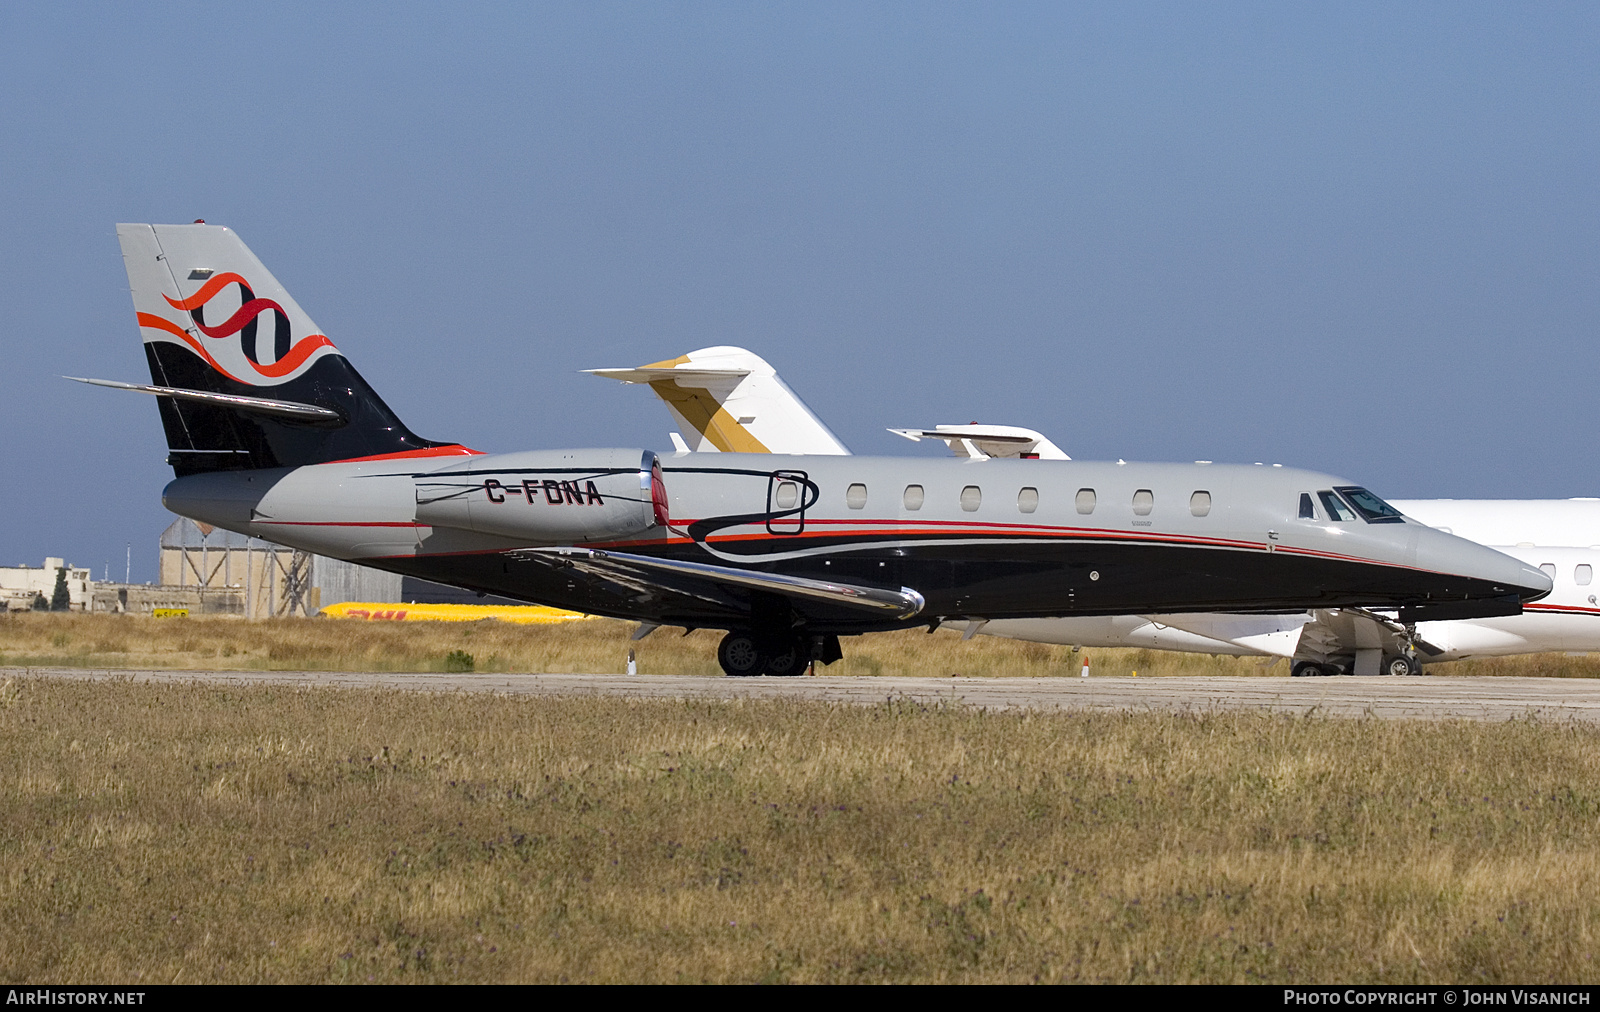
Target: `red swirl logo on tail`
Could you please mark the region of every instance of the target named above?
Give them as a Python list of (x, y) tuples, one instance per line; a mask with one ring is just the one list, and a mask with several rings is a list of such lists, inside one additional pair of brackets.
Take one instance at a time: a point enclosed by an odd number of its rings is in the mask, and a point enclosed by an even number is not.
[[(250, 367), (262, 377), (280, 379), (295, 371), (320, 347), (334, 347), (325, 335), (312, 334), (292, 343), (290, 319), (283, 308), (273, 300), (256, 297), (247, 280), (236, 273), (226, 272), (209, 279), (193, 296), (181, 300), (162, 295), (173, 308), (187, 313), (198, 331), (211, 339), (224, 339), (240, 334), (240, 347)], [(164, 318), (142, 312), (137, 314), (140, 325), (159, 329), (182, 339), (216, 370), (236, 382), (249, 383), (253, 381), (231, 375), (189, 331)], [(223, 323), (207, 324), (204, 308), (223, 290), (234, 283), (239, 286), (239, 307)], [(260, 317), (271, 313), (271, 361), (262, 363)]]

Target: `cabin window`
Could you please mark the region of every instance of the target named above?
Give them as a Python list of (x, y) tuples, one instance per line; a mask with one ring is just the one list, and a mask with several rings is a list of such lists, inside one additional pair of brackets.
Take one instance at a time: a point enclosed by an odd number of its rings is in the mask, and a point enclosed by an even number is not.
[(981, 504), (982, 493), (980, 487), (973, 485), (963, 487), (960, 496), (960, 504), (963, 511), (972, 512), (977, 511)]
[(916, 484), (906, 486), (903, 495), (903, 504), (906, 511), (916, 511), (921, 509), (924, 502), (925, 494), (923, 486)]
[(1330, 519), (1340, 522), (1351, 521), (1356, 519), (1354, 511), (1331, 491), (1324, 490), (1317, 494)]
[(1152, 512), (1153, 506), (1153, 494), (1151, 490), (1141, 489), (1134, 493), (1132, 501), (1132, 508), (1135, 515), (1146, 516)]
[(867, 487), (860, 483), (852, 483), (847, 487), (846, 496), (846, 504), (848, 508), (857, 510), (865, 508), (867, 501)]
[(1020, 512), (1028, 514), (1034, 513), (1038, 509), (1039, 497), (1038, 489), (1031, 487), (1024, 487), (1019, 491), (1018, 500), (1018, 508)]
[(1592, 582), (1592, 568), (1590, 564), (1578, 564), (1575, 569), (1575, 581), (1577, 585), (1586, 586)]
[(1298, 518), (1312, 520), (1316, 518), (1314, 503), (1311, 494), (1303, 492), (1299, 497)]
[(1205, 517), (1210, 513), (1212, 503), (1210, 491), (1196, 491), (1191, 494), (1190, 505), (1190, 513), (1196, 517)]
[(1093, 513), (1096, 506), (1097, 499), (1095, 490), (1091, 488), (1081, 488), (1076, 494), (1075, 501), (1076, 511), (1082, 515), (1088, 515)]
[(774, 495), (774, 504), (776, 508), (785, 510), (794, 508), (799, 501), (799, 488), (797, 483), (792, 481), (780, 481), (777, 486)]
[(1538, 567), (1543, 572), (1554, 582), (1557, 574), (1557, 567), (1552, 563), (1544, 563)]

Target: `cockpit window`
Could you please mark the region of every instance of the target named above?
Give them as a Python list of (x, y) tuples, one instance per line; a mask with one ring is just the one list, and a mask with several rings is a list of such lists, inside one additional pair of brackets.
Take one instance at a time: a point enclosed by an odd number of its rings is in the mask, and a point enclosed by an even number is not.
[(1331, 520), (1342, 522), (1356, 520), (1356, 515), (1352, 509), (1331, 490), (1323, 490), (1318, 493), (1318, 497)]
[(1404, 523), (1404, 518), (1400, 512), (1380, 498), (1364, 488), (1349, 486), (1335, 488), (1355, 509), (1368, 523)]
[(1308, 493), (1301, 493), (1299, 499), (1298, 518), (1303, 519), (1315, 519), (1316, 517), (1312, 496)]

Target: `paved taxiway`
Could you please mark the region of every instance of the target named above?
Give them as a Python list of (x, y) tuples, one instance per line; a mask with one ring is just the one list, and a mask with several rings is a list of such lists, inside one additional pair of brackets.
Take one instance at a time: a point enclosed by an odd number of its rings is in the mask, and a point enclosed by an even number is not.
[(1282, 677), (909, 678), (820, 676), (782, 679), (633, 675), (511, 674), (419, 674), (253, 671), (175, 671), (42, 668), (0, 668), (0, 678), (40, 677), (79, 680), (126, 678), (141, 682), (189, 682), (484, 692), (546, 696), (600, 695), (663, 699), (806, 699), (868, 704), (894, 699), (1006, 708), (1178, 711), (1258, 710), (1287, 713), (1422, 719), (1460, 718), (1498, 720), (1532, 716), (1543, 720), (1600, 722), (1600, 680), (1481, 677), (1340, 677), (1297, 679)]

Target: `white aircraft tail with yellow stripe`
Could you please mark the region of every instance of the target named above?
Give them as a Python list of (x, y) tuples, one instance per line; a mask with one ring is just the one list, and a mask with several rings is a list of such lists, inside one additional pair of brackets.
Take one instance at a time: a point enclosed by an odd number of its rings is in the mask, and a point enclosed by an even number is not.
[(697, 350), (676, 358), (636, 368), (594, 369), (586, 372), (627, 383), (648, 385), (666, 404), (690, 449), (697, 452), (788, 453), (846, 455), (850, 452), (761, 357), (743, 348), (720, 346)]

